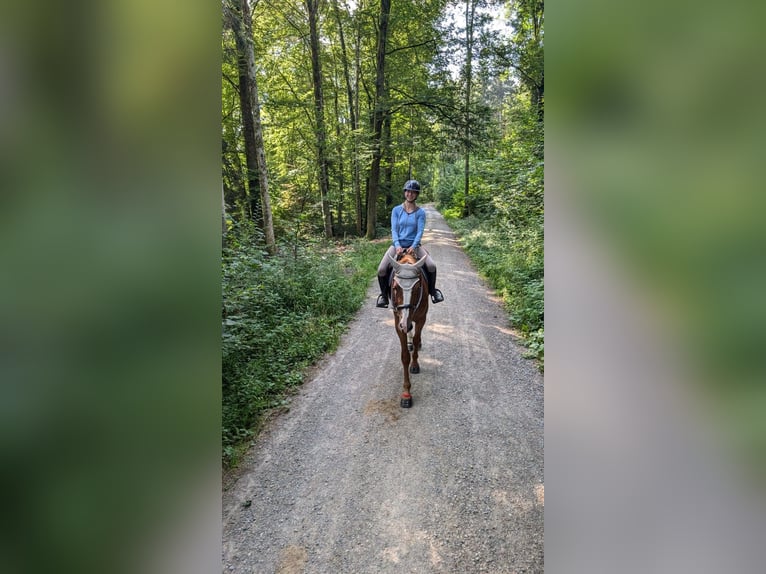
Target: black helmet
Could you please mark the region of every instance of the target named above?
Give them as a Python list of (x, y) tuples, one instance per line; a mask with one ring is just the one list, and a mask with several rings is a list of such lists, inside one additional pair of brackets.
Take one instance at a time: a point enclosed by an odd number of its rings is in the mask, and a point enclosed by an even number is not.
[(420, 185), (418, 181), (416, 180), (408, 180), (404, 185), (404, 191), (414, 191), (419, 194), (420, 192)]

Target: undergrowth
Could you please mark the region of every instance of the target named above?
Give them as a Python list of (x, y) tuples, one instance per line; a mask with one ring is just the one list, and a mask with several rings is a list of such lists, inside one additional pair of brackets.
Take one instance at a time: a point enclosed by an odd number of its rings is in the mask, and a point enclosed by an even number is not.
[(241, 228), (230, 231), (228, 247), (224, 250), (222, 288), (222, 430), (223, 462), (225, 466), (235, 466), (240, 453), (253, 436), (262, 415), (270, 409), (284, 405), (291, 389), (301, 384), (306, 368), (326, 353), (334, 350), (348, 322), (360, 306), (379, 262), (381, 246), (365, 240), (354, 240), (329, 244), (318, 241), (304, 245), (298, 251), (293, 247), (272, 256), (267, 255), (252, 229)]
[(540, 369), (544, 368), (544, 282), (543, 229), (541, 224), (521, 228), (480, 220), (474, 217), (463, 219), (453, 216), (447, 218), (450, 225), (459, 237), (460, 242), (480, 273), (497, 292), (502, 299), (513, 326), (520, 331), (528, 351), (527, 356), (539, 360)]

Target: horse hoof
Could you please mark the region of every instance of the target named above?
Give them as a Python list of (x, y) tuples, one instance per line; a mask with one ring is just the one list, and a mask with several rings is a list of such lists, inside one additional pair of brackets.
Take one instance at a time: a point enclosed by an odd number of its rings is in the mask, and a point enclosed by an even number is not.
[(411, 352), (413, 351), (413, 345), (412, 343), (408, 343), (408, 351)]
[(409, 372), (413, 374), (418, 374), (420, 371), (419, 366), (412, 366), (409, 368)]
[(412, 397), (408, 397), (410, 398), (401, 398), (400, 404), (402, 408), (410, 408), (412, 405)]

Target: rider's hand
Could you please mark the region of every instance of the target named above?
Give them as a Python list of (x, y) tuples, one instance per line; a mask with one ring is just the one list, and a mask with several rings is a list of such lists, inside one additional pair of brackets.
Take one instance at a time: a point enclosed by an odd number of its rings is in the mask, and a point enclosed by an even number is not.
[(404, 249), (405, 248), (400, 247), (396, 247), (396, 255), (397, 255), (401, 254)]

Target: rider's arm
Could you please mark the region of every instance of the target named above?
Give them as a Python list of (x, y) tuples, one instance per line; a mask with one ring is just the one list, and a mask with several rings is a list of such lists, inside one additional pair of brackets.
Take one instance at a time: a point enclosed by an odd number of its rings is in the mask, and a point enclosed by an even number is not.
[(425, 212), (424, 208), (419, 208), (417, 212), (417, 232), (412, 245), (413, 248), (416, 248), (420, 246), (422, 236), (424, 232), (426, 219)]
[(393, 243), (396, 248), (402, 247), (399, 241), (398, 227), (399, 213), (402, 209), (400, 205), (396, 205), (392, 211), (391, 216), (391, 227), (392, 239)]

